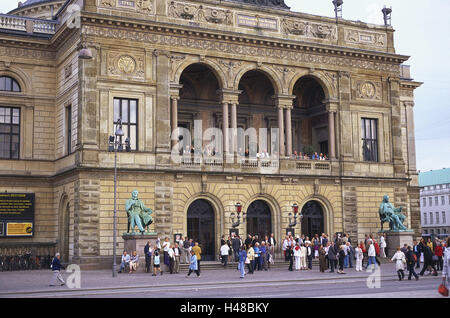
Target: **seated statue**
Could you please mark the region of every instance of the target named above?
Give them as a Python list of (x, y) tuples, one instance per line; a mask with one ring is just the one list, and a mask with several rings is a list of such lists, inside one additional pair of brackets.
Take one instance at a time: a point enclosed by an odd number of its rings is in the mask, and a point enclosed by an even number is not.
[[(134, 190), (132, 193), (132, 198), (127, 200), (125, 206), (126, 211), (128, 215), (128, 219), (131, 229), (131, 233), (135, 233), (135, 227), (137, 226), (142, 235), (145, 231), (144, 227), (147, 228), (148, 233), (148, 227), (153, 221), (151, 214), (152, 214), (152, 209), (145, 207), (144, 203), (138, 199), (138, 191)], [(130, 229), (128, 229), (128, 234), (130, 231)]]
[(404, 207), (396, 208), (389, 202), (389, 196), (385, 195), (379, 209), (379, 213), (381, 222), (381, 231), (383, 231), (383, 224), (388, 222), (390, 226), (390, 231), (407, 231), (407, 228), (403, 224), (406, 218), (401, 212)]

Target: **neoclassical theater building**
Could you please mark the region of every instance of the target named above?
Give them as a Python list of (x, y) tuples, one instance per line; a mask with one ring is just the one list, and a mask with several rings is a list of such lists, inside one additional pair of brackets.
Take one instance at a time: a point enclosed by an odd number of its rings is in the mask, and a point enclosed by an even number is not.
[[(30, 205), (31, 223), (21, 235), (19, 221), (12, 214), (0, 221), (0, 249), (46, 246), (60, 252), (64, 260), (88, 266), (101, 267), (110, 266), (113, 254), (114, 180), (115, 155), (110, 150), (110, 136), (115, 133), (120, 117), (124, 138), (129, 137), (130, 151), (117, 152), (117, 245), (119, 256), (124, 245), (122, 234), (128, 230), (125, 202), (136, 188), (140, 198), (152, 210), (155, 221), (149, 228), (162, 237), (180, 234), (198, 239), (203, 247), (205, 260), (218, 255), (220, 236), (229, 234), (236, 219), (236, 202), (242, 205), (240, 224), (234, 228), (242, 235), (274, 233), (278, 241), (289, 229), (297, 234), (348, 233), (355, 241), (380, 229), (378, 208), (385, 193), (396, 206), (404, 206), (408, 226), (420, 236), (419, 194), (415, 158), (414, 113), (414, 90), (422, 84), (411, 79), (406, 56), (395, 53), (393, 27), (293, 12), (281, 1), (205, 0), (28, 0), (0, 18), (0, 203), (4, 194), (33, 194), (34, 201)], [(200, 147), (193, 156), (186, 154), (181, 161), (173, 160), (172, 149), (192, 145)], [(330, 160), (294, 159), (293, 152), (325, 153)], [(255, 131), (262, 145), (247, 137), (238, 140), (235, 133), (240, 127), (244, 131)], [(241, 157), (243, 149), (270, 153), (270, 158)], [(207, 133), (209, 128), (219, 128), (226, 139), (216, 138)], [(293, 204), (298, 204), (297, 225), (291, 227)], [(217, 145), (214, 157), (201, 151), (211, 144)], [(264, 128), (280, 133), (262, 138)], [(194, 138), (196, 129), (202, 138)]]

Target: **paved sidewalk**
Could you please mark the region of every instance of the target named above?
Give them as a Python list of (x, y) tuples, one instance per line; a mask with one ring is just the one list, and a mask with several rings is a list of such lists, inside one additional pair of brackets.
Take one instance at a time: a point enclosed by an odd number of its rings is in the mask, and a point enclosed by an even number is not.
[[(81, 271), (81, 290), (117, 288), (137, 288), (194, 285), (223, 285), (247, 282), (251, 283), (298, 282), (318, 283), (333, 282), (363, 282), (374, 273), (362, 272), (357, 272), (353, 269), (346, 269), (346, 274), (342, 275), (334, 273), (320, 273), (316, 267), (309, 271), (290, 272), (286, 269), (272, 269), (268, 271), (258, 271), (251, 275), (246, 275), (245, 279), (239, 279), (239, 271), (230, 269), (218, 270), (205, 270), (201, 272), (201, 277), (197, 278), (194, 272), (191, 277), (186, 278), (186, 272), (172, 275), (168, 273), (156, 276), (142, 272), (130, 274), (126, 273), (119, 274), (113, 279), (111, 270), (99, 270)], [(0, 272), (0, 297), (4, 297), (10, 294), (27, 292), (56, 291), (68, 290), (68, 286), (49, 286), (52, 275), (51, 269), (34, 271)], [(394, 264), (382, 264), (381, 269), (381, 281), (398, 281)], [(420, 280), (440, 280), (440, 277), (423, 276)], [(63, 277), (66, 281), (70, 273), (63, 272)]]

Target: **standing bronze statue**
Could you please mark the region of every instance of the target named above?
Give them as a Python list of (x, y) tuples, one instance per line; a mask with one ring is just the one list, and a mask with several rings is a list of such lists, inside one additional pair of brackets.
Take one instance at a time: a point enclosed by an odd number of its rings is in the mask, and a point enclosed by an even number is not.
[(380, 218), (381, 224), (381, 233), (383, 230), (383, 223), (389, 223), (390, 231), (409, 231), (403, 224), (406, 218), (406, 216), (401, 213), (403, 208), (404, 207), (395, 208), (393, 204), (389, 202), (389, 196), (384, 194), (383, 201), (380, 206), (379, 211)]
[(135, 227), (137, 226), (142, 235), (147, 231), (148, 233), (148, 227), (153, 221), (152, 215), (152, 210), (146, 207), (142, 201), (138, 199), (138, 191), (134, 190), (131, 194), (132, 194), (132, 198), (127, 200), (125, 204), (125, 208), (128, 216), (128, 221), (129, 225), (127, 233), (130, 233), (130, 225), (131, 227), (131, 234), (135, 234)]

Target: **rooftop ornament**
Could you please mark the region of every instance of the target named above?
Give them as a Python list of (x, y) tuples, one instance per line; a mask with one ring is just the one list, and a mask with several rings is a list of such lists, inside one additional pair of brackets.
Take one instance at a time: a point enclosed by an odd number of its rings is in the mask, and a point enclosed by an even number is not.
[(388, 8), (385, 5), (382, 11), (384, 19), (384, 23), (386, 27), (391, 26), (391, 19), (392, 7)]
[(342, 18), (342, 10), (343, 0), (333, 0), (332, 2), (335, 8), (335, 13), (336, 19)]

